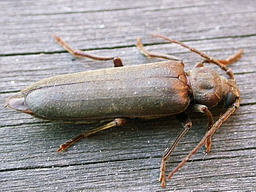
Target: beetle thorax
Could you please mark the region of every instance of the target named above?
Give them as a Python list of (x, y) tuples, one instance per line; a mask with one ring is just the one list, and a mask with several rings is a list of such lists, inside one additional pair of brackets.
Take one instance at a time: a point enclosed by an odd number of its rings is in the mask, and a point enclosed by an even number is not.
[(224, 94), (226, 94), (226, 90), (228, 89), (227, 83), (227, 79), (224, 77), (220, 76), (217, 72), (210, 68), (206, 67), (205, 68), (203, 65), (199, 65), (195, 67), (188, 73), (188, 77), (190, 84), (191, 90), (192, 88), (193, 99), (195, 103), (203, 104), (210, 108), (213, 107), (219, 103), (223, 98)]

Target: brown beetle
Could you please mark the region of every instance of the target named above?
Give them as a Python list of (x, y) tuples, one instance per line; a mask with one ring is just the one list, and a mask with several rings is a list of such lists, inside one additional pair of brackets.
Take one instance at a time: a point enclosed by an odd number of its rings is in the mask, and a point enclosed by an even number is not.
[[(91, 55), (81, 51), (73, 49), (59, 37), (55, 36), (56, 41), (75, 57), (86, 57), (97, 60), (113, 60), (115, 68), (102, 69), (77, 73), (56, 76), (44, 79), (35, 83), (21, 91), (17, 94), (7, 99), (6, 106), (21, 112), (27, 113), (39, 118), (51, 120), (63, 120), (64, 122), (85, 123), (92, 123), (96, 122), (109, 121), (109, 123), (82, 134), (61, 145), (57, 152), (66, 150), (71, 145), (83, 138), (103, 130), (113, 127), (123, 125), (128, 118), (135, 118), (150, 119), (174, 115), (178, 116), (184, 128), (183, 132), (176, 138), (175, 142), (166, 149), (162, 158), (159, 181), (161, 182), (161, 186), (165, 186), (165, 176), (166, 162), (182, 137), (183, 137), (193, 125), (185, 113), (189, 109), (203, 113), (208, 117), (208, 130), (205, 135), (199, 143), (177, 167), (168, 175), (169, 180), (185, 163), (195, 153), (205, 144), (207, 154), (211, 148), (211, 137), (224, 121), (239, 108), (240, 102), (240, 93), (235, 81), (233, 73), (227, 66), (241, 58), (242, 50), (225, 60), (219, 60), (210, 57), (205, 54), (178, 41), (173, 40), (161, 35), (152, 35), (155, 37), (159, 37), (173, 43), (178, 44), (198, 54), (205, 59), (194, 67), (191, 71), (185, 72), (183, 62), (172, 56), (149, 52), (145, 50), (140, 40), (137, 41), (137, 46), (142, 53), (148, 57), (167, 59), (169, 61), (137, 65), (124, 67), (120, 58), (110, 57), (102, 57)], [(224, 101), (224, 104), (229, 107), (224, 114), (215, 122), (209, 109), (220, 103), (220, 101)], [(220, 75), (214, 70), (203, 65), (206, 63), (212, 63), (218, 66), (225, 71), (229, 78)]]

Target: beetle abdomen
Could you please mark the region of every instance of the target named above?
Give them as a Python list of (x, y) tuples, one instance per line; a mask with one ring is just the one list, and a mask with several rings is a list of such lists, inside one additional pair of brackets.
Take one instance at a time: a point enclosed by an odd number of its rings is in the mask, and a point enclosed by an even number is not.
[(131, 117), (148, 118), (166, 116), (179, 113), (185, 110), (189, 104), (188, 88), (182, 63), (171, 61), (148, 64), (114, 68), (103, 69), (57, 76), (40, 81), (22, 91), (25, 96), (25, 102), (28, 107), (36, 116), (49, 119), (83, 120), (90, 119), (106, 119), (118, 117)]

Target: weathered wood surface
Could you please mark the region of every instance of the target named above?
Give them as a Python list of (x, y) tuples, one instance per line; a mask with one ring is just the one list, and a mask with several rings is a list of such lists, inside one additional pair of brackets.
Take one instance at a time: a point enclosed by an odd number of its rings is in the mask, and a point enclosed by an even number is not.
[[(201, 1), (197, 0), (169, 1), (109, 1), (101, 0), (97, 1), (41, 0), (25, 0), (13, 1), (1, 0), (0, 5), (0, 105), (0, 191), (190, 191), (254, 191), (256, 184), (256, 101), (255, 97), (256, 49), (256, 1), (244, 0), (246, 1), (234, 0), (229, 1), (213, 0)], [(166, 189), (162, 189), (158, 182), (159, 169), (161, 156), (169, 139), (174, 140), (181, 127), (174, 117), (159, 120), (145, 121), (132, 120), (123, 127), (111, 129), (84, 140), (60, 155), (55, 150), (62, 143), (92, 126), (84, 125), (66, 125), (42, 121), (3, 107), (5, 99), (34, 82), (43, 78), (55, 75), (107, 67), (112, 67), (112, 62), (98, 62), (87, 59), (74, 59), (53, 41), (53, 33), (58, 34), (74, 47), (87, 50), (91, 53), (120, 56), (126, 65), (145, 63), (150, 61), (139, 54), (134, 45), (137, 37), (142, 37), (148, 49), (175, 55), (183, 59), (188, 70), (201, 58), (177, 46), (163, 43), (160, 39), (151, 39), (149, 33), (159, 33), (184, 42), (206, 52), (210, 55), (219, 58), (227, 57), (242, 47), (245, 52), (243, 59), (232, 66), (239, 86), (241, 90), (242, 106), (214, 135), (212, 152), (205, 157), (202, 148), (167, 184)], [(177, 148), (168, 165), (168, 170), (173, 169), (177, 164), (196, 144), (205, 133), (206, 119), (200, 115), (192, 115), (193, 128)]]

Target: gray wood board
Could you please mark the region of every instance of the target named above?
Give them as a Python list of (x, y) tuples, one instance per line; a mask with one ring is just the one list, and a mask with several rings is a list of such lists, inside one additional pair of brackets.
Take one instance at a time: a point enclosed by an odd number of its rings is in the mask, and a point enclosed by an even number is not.
[[(52, 1), (33, 0), (8, 1), (2, 0), (0, 4), (0, 79), (0, 162), (0, 175), (1, 191), (175, 191), (254, 191), (256, 184), (256, 133), (255, 122), (256, 110), (255, 87), (256, 81), (255, 77), (256, 67), (255, 63), (256, 39), (255, 27), (256, 5), (254, 1), (206, 1), (189, 0), (177, 1), (96, 1), (70, 1), (66, 0)], [(172, 54), (184, 60), (187, 70), (191, 69), (201, 58), (178, 46), (166, 43), (160, 39), (152, 39), (149, 33), (159, 33), (184, 42), (217, 58), (226, 58), (242, 47), (245, 53), (242, 59), (231, 66), (241, 91), (242, 103), (240, 108), (216, 133), (213, 138), (212, 152), (205, 156), (203, 148), (168, 182), (165, 189), (161, 189), (158, 179), (161, 156), (169, 140), (173, 141), (182, 129), (175, 117), (147, 121), (133, 120), (122, 127), (108, 130), (83, 140), (64, 153), (58, 154), (56, 150), (60, 144), (96, 125), (69, 125), (44, 121), (3, 107), (6, 98), (38, 80), (55, 75), (109, 67), (113, 66), (111, 61), (103, 62), (86, 59), (75, 59), (54, 42), (52, 35), (57, 33), (74, 47), (99, 55), (120, 56), (126, 65), (132, 65), (158, 61), (157, 59), (150, 60), (142, 56), (135, 47), (136, 38), (140, 36), (149, 50)], [(173, 169), (198, 142), (204, 135), (207, 122), (205, 117), (199, 114), (192, 114), (193, 128), (176, 149), (167, 166), (167, 172)], [(222, 110), (215, 110), (216, 119)]]

